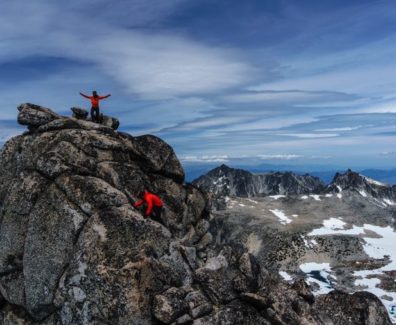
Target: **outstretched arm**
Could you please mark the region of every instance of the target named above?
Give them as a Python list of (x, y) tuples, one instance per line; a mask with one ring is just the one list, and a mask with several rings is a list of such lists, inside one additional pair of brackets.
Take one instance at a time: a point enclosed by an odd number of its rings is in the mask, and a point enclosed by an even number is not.
[(137, 202), (135, 202), (133, 206), (136, 207), (137, 207), (141, 206), (144, 202), (144, 200), (140, 200)]
[(90, 97), (80, 92), (79, 94), (84, 97), (90, 99)]
[(107, 98), (111, 96), (111, 94), (109, 94), (105, 96), (99, 96), (99, 99), (103, 99)]

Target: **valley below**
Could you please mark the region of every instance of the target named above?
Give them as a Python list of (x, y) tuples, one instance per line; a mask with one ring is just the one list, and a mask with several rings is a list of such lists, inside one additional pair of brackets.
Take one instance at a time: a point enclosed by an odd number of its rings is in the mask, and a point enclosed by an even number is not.
[(376, 295), (386, 307), (392, 322), (396, 323), (396, 235), (395, 228), (396, 204), (391, 197), (378, 195), (378, 189), (385, 191), (386, 185), (349, 171), (317, 194), (296, 194), (304, 187), (285, 189), (284, 182), (274, 187), (273, 195), (249, 195), (241, 196), (229, 195), (238, 183), (238, 188), (249, 188), (249, 184), (242, 184), (225, 173), (213, 181), (214, 187), (210, 189), (216, 197), (212, 223), (218, 234), (216, 240), (218, 245), (224, 245), (231, 242), (241, 242), (258, 260), (266, 268), (291, 283), (302, 278), (309, 284), (314, 295), (326, 294), (334, 290), (340, 290), (349, 293), (360, 291), (367, 291)]
[(381, 210), (353, 194), (341, 197), (329, 194), (325, 196), (301, 196), (297, 197), (271, 196), (263, 198), (228, 198), (226, 210), (215, 212), (216, 219), (222, 220), (218, 224), (226, 223), (228, 241), (230, 230), (235, 238), (243, 237), (245, 245), (267, 266), (279, 267), (280, 276), (290, 281), (303, 277), (313, 286), (313, 290), (316, 294), (327, 293), (333, 289), (338, 289), (350, 292), (365, 290), (376, 294), (389, 309), (396, 301), (396, 256), (395, 233), (392, 223), (392, 212), (385, 208)]

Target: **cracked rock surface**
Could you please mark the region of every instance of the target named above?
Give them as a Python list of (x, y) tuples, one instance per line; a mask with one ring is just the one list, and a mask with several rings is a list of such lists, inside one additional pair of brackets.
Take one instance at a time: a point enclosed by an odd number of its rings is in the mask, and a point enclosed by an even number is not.
[[(0, 324), (291, 324), (354, 324), (389, 323), (386, 312), (376, 297), (366, 294), (347, 296), (341, 292), (333, 292), (331, 296), (314, 300), (308, 288), (303, 284), (292, 286), (260, 267), (255, 258), (238, 243), (225, 246), (216, 245), (216, 235), (210, 227), (209, 204), (207, 194), (184, 181), (184, 171), (172, 148), (162, 140), (152, 135), (136, 137), (116, 131), (111, 127), (80, 119), (63, 117), (38, 105), (24, 104), (19, 107), (18, 122), (28, 126), (29, 131), (8, 141), (1, 152), (0, 163)], [(164, 200), (163, 223), (143, 218), (142, 213), (131, 206), (131, 198), (144, 188), (157, 194)], [(343, 308), (354, 300), (358, 303), (356, 308)]]

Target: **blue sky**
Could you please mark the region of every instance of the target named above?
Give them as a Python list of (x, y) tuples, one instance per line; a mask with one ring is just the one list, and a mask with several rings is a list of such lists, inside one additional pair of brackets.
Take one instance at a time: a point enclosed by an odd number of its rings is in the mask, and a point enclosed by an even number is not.
[(381, 1), (349, 0), (242, 1), (230, 0), (131, 0), (27, 1), (15, 0), (4, 3), (0, 12), (0, 143), (23, 131), (16, 123), (16, 106), (23, 102), (32, 102), (49, 107), (63, 114), (70, 114), (69, 108), (73, 106), (89, 107), (88, 102), (78, 95), (79, 90), (88, 93), (94, 88), (101, 94), (112, 93), (112, 97), (102, 103), (102, 111), (121, 119), (121, 129), (135, 135), (150, 133), (161, 137), (170, 143), (185, 164), (249, 162), (275, 164), (349, 167), (354, 168), (395, 168), (396, 109), (396, 2), (392, 0)]

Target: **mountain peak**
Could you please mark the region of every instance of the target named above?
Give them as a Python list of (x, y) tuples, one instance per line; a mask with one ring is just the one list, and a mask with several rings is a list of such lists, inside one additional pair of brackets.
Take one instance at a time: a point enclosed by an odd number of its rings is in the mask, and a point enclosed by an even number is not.
[(210, 171), (206, 174), (193, 181), (194, 184), (201, 188), (222, 196), (235, 196), (246, 197), (285, 194), (300, 194), (317, 193), (325, 188), (324, 184), (317, 178), (310, 175), (297, 175), (291, 172), (277, 172), (262, 174), (253, 174), (245, 170), (232, 168), (222, 165)]

